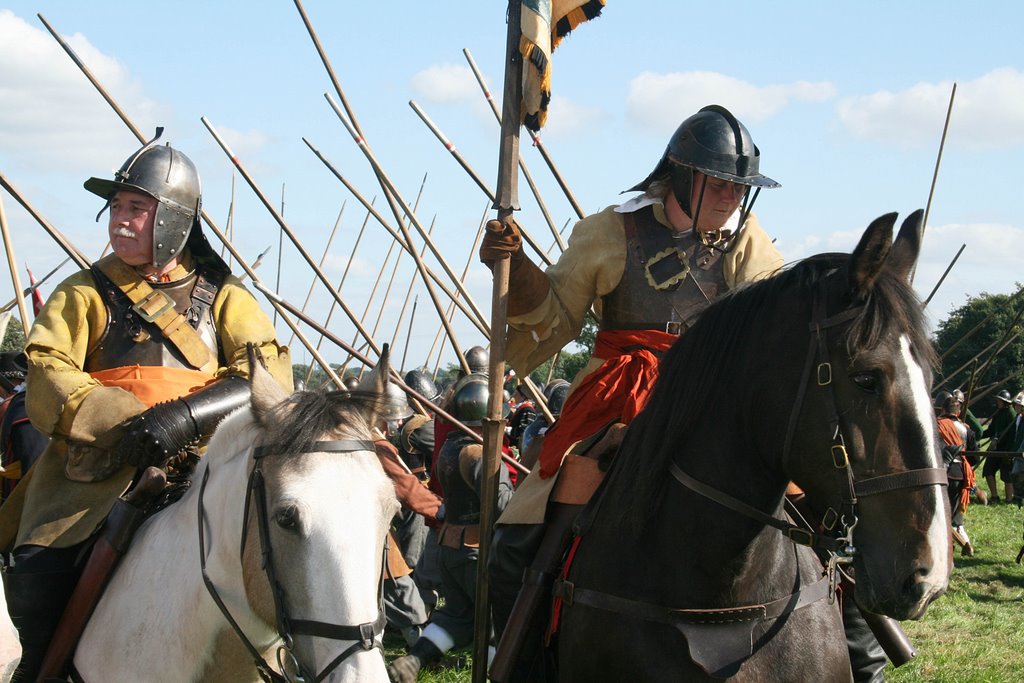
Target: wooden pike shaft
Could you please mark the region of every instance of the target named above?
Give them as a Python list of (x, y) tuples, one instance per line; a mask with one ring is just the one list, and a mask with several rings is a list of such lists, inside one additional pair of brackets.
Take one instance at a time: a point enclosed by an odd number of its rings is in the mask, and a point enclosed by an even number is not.
[[(355, 129), (327, 92), (325, 97), (370, 164), (379, 180), (384, 185), (388, 201), (395, 200), (408, 215), (410, 220), (427, 243), (432, 245), (432, 241), (414, 213), (378, 162), (365, 140)], [(417, 251), (413, 247), (413, 242), (407, 226), (401, 219), (398, 207), (392, 205), (392, 209), (409, 250), (415, 261), (430, 298), (440, 319), (445, 326), (446, 332), (453, 343), (453, 348), (458, 356), (460, 365), (468, 375), (471, 370), (455, 339), (454, 330), (444, 317), (444, 313), (430, 280), (426, 273), (425, 266)], [(440, 258), (436, 246), (432, 246), (432, 252)], [(453, 277), (448, 268), (448, 277)]]
[(407, 337), (403, 353), (402, 362), (399, 368), (404, 372), (407, 355), (410, 339), (418, 301), (418, 296), (414, 301), (409, 323), (409, 327), (407, 333)]
[[(474, 181), (491, 201), (496, 201), (495, 194), (486, 184), (464, 158), (453, 143), (444, 135), (436, 125), (414, 101), (409, 101), (410, 106), (444, 146), (452, 156)], [(520, 232), (523, 238), (547, 265), (551, 265), (551, 259), (530, 234), (520, 225)], [(546, 208), (539, 196), (539, 191), (537, 197), (546, 220), (552, 232), (557, 236), (558, 232)], [(532, 178), (528, 177), (528, 181), (533, 188)]]
[(21, 319), (23, 332), (27, 338), (29, 330), (29, 319), (22, 289), (18, 268), (2, 198), (0, 194), (0, 229), (9, 266), (17, 305)]
[[(340, 210), (335, 223), (330, 234), (323, 253), (319, 261), (319, 265), (322, 269), (328, 255), (335, 236), (341, 221), (347, 203), (347, 199), (343, 204)], [(314, 276), (309, 287), (308, 291), (301, 310), (305, 311), (309, 305), (316, 283), (316, 277)], [(295, 334), (289, 339), (288, 346), (291, 346)]]
[[(28, 287), (24, 288), (21, 293), (22, 298), (30, 295), (51, 277), (72, 258), (66, 257), (65, 259), (44, 276)], [(18, 299), (14, 298), (2, 306), (0, 306), (0, 313), (7, 311), (18, 304)]]
[[(535, 148), (537, 148), (553, 176), (579, 219), (583, 219), (586, 215), (551, 158), (539, 135), (528, 130)], [(469, 50), (464, 47), (463, 52), (489, 105), (497, 120), (501, 122), (501, 112), (491, 93), (488, 85)], [(520, 167), (524, 172), (524, 176), (530, 178), (524, 162), (520, 159)], [(556, 235), (556, 241), (563, 251), (566, 245)]]
[[(416, 282), (416, 273), (412, 272), (410, 282), (405, 295), (402, 300), (403, 302), (395, 327), (391, 341), (391, 345), (393, 348), (397, 340), (397, 336), (406, 311), (409, 299), (412, 295), (412, 291)], [(436, 214), (428, 232), (432, 234), (436, 218)], [(426, 244), (421, 249), (421, 259), (425, 254)], [(446, 313), (451, 310), (452, 304), (449, 304)]]
[(966, 247), (966, 243), (963, 243), (958, 251), (928, 296), (923, 303), (924, 307), (928, 305), (932, 299), (963, 252)]
[[(480, 311), (466, 290), (462, 280), (455, 280), (457, 293), (451, 292), (437, 274), (427, 266), (426, 271), (434, 283), (443, 290), (450, 300), (454, 302), (470, 321), (484, 336), (489, 338), (489, 330)], [(325, 166), (368, 210), (378, 222), (396, 240), (402, 248), (408, 251), (410, 247), (405, 242), (404, 237), (389, 224), (377, 210), (367, 203), (364, 197), (308, 139), (302, 138), (306, 145), (320, 160)], [(443, 257), (439, 259), (446, 274), (450, 273), (450, 267)], [(470, 307), (458, 298), (458, 293), (466, 298)]]
[[(950, 97), (935, 165), (928, 198), (921, 226), (922, 234), (927, 227), (931, 204), (933, 199), (942, 156), (947, 135), (957, 86), (954, 81), (951, 91)], [(911, 272), (910, 279), (912, 285), (916, 274), (916, 264), (914, 268)]]
[[(262, 282), (258, 284), (254, 282), (257, 288), (281, 307), (312, 328), (322, 334), (330, 341), (365, 365), (373, 365), (372, 361), (366, 356), (314, 320), (307, 314), (303, 313), (293, 304), (277, 296)], [(433, 412), (452, 423), (456, 428), (468, 435), (478, 443), (482, 442), (481, 436), (427, 397), (410, 388), (393, 368), (389, 378), (404, 391)], [(529, 470), (520, 463), (511, 458), (505, 458), (508, 463), (524, 474), (529, 474)]]
[(0, 172), (0, 184), (36, 221), (50, 235), (72, 260), (82, 269), (88, 269), (90, 261), (58, 230), (47, 221), (10, 182), (4, 175)]
[(367, 341), (374, 352), (379, 356), (381, 352), (380, 348), (364, 328), (321, 269), (316, 263), (288, 224), (275, 208), (238, 158), (227, 145), (207, 117), (203, 116), (201, 121), (257, 196), (304, 259), (359, 332)]

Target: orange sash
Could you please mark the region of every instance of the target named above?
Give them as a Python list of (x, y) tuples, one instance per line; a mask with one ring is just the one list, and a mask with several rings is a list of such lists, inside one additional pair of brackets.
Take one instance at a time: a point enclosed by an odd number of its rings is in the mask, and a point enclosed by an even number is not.
[(212, 374), (189, 369), (154, 366), (144, 366), (132, 365), (92, 372), (90, 375), (105, 386), (119, 387), (133, 394), (149, 408), (160, 402), (169, 400), (192, 393), (214, 379)]
[(677, 340), (678, 336), (655, 330), (610, 330), (597, 333), (593, 357), (605, 360), (602, 365), (582, 380), (569, 396), (557, 421), (546, 433), (539, 458), (541, 478), (548, 479), (558, 471), (564, 455), (575, 442), (594, 434), (615, 420), (628, 425), (644, 407), (654, 386), (661, 354)]

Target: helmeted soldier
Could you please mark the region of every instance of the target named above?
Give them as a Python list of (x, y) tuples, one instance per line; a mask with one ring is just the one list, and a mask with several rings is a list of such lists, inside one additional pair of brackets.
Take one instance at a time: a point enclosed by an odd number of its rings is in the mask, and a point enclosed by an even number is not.
[[(601, 320), (592, 358), (576, 377), (559, 420), (546, 431), (537, 466), (519, 488), (499, 523), (489, 563), (496, 629), (503, 629), (523, 574), (522, 559), (532, 556), (543, 535), (535, 526), (558, 517), (565, 524), (574, 517), (570, 509), (552, 507), (585, 504), (602, 476), (599, 457), (615, 450), (626, 426), (643, 407), (656, 376), (659, 357), (718, 296), (743, 283), (772, 275), (784, 262), (751, 209), (761, 189), (779, 187), (778, 183), (760, 173), (760, 152), (745, 126), (725, 108), (712, 104), (681, 122), (651, 174), (630, 189), (644, 193), (578, 222), (559, 261), (544, 272), (525, 255), (515, 222), (489, 221), (480, 251), (481, 260), (489, 265), (508, 254), (510, 258), (507, 359), (517, 374), (526, 375), (577, 336), (592, 305)], [(552, 568), (538, 558), (530, 575), (540, 576)]]
[(436, 404), (441, 399), (441, 392), (435, 383), (426, 371), (418, 369), (407, 372), (405, 376), (405, 382), (410, 388)]
[[(995, 396), (996, 408), (982, 434), (990, 439), (989, 450), (1004, 452), (1011, 451), (1015, 444), (1016, 413), (1012, 406), (1012, 398), (1009, 391), (1004, 389)], [(996, 481), (997, 472), (1004, 485), (1004, 499), (1008, 504), (1014, 499), (1014, 485), (1012, 479), (1012, 459), (1003, 457), (988, 457), (985, 461), (982, 473), (990, 492), (989, 503), (996, 504), (1001, 502)]]
[(27, 409), (34, 426), (52, 437), (49, 446), (3, 509), (0, 531), (4, 549), (14, 549), (15, 565), (8, 574), (8, 603), (26, 651), (19, 672), (23, 680), (33, 680), (55, 625), (81, 571), (88, 550), (114, 501), (131, 483), (138, 467), (181, 463), (195, 458), (220, 419), (249, 400), (247, 344), (256, 346), (274, 377), (289, 390), (293, 381), (288, 351), (277, 343), (273, 326), (252, 296), (208, 244), (199, 225), (201, 194), (199, 175), (192, 161), (177, 149), (158, 142), (162, 128), (154, 139), (129, 157), (111, 180), (92, 177), (84, 187), (105, 200), (104, 210), (109, 209), (108, 231), (113, 253), (59, 284), (35, 321), (27, 339), (28, 376)]
[(471, 373), (487, 374), (489, 363), (489, 355), (486, 349), (480, 346), (473, 346), (466, 351), (464, 355)]
[[(409, 654), (394, 661), (388, 669), (393, 681), (413, 683), (422, 665), (437, 661), (450, 649), (464, 646), (472, 642), (478, 553), (480, 538), (480, 493), (484, 478), (482, 446), (466, 433), (457, 430), (449, 435), (439, 454), (435, 469), (445, 491), (445, 518), (439, 536), (442, 589), (446, 603), (434, 612), (420, 639), (410, 648)], [(451, 398), (453, 416), (479, 434), (481, 422), (486, 418), (489, 393), (487, 377), (481, 374), (471, 374), (462, 379)], [(512, 485), (506, 467), (499, 467), (497, 509), (502, 511), (512, 494)]]
[(970, 491), (975, 487), (975, 477), (971, 463), (963, 454), (964, 450), (974, 451), (977, 447), (973, 431), (958, 417), (963, 403), (963, 395), (957, 389), (953, 392), (941, 391), (936, 395), (934, 402), (937, 418), (938, 429), (944, 443), (943, 456), (947, 468), (948, 490), (952, 514), (951, 521), (953, 538), (961, 547), (963, 556), (973, 556), (974, 549), (964, 525), (964, 513), (969, 502)]

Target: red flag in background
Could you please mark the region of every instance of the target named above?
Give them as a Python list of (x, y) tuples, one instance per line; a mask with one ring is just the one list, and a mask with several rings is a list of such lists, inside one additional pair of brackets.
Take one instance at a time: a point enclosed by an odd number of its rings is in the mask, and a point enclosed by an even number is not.
[(32, 297), (34, 316), (38, 316), (44, 304), (44, 301), (38, 287), (36, 287), (36, 281), (30, 269), (26, 263), (26, 269), (28, 273), (30, 284), (33, 288)]

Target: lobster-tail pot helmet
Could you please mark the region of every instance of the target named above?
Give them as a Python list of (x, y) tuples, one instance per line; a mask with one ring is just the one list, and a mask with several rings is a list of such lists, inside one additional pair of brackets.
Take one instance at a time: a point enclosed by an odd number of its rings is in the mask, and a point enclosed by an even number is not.
[(653, 171), (642, 181), (628, 191), (644, 191), (656, 180), (671, 179), (673, 194), (687, 215), (693, 217), (693, 209), (690, 205), (694, 169), (710, 176), (750, 187), (767, 188), (781, 187), (779, 183), (759, 173), (760, 154), (747, 129), (731, 112), (719, 105), (708, 105), (682, 122), (671, 138), (663, 156)]
[(427, 373), (422, 370), (412, 370), (407, 372), (404, 378), (405, 382), (410, 388), (423, 396), (432, 402), (436, 403), (440, 397), (440, 392), (435, 384)]
[(488, 372), (489, 356), (487, 350), (480, 346), (473, 346), (465, 352), (465, 357), (471, 373), (485, 374)]

